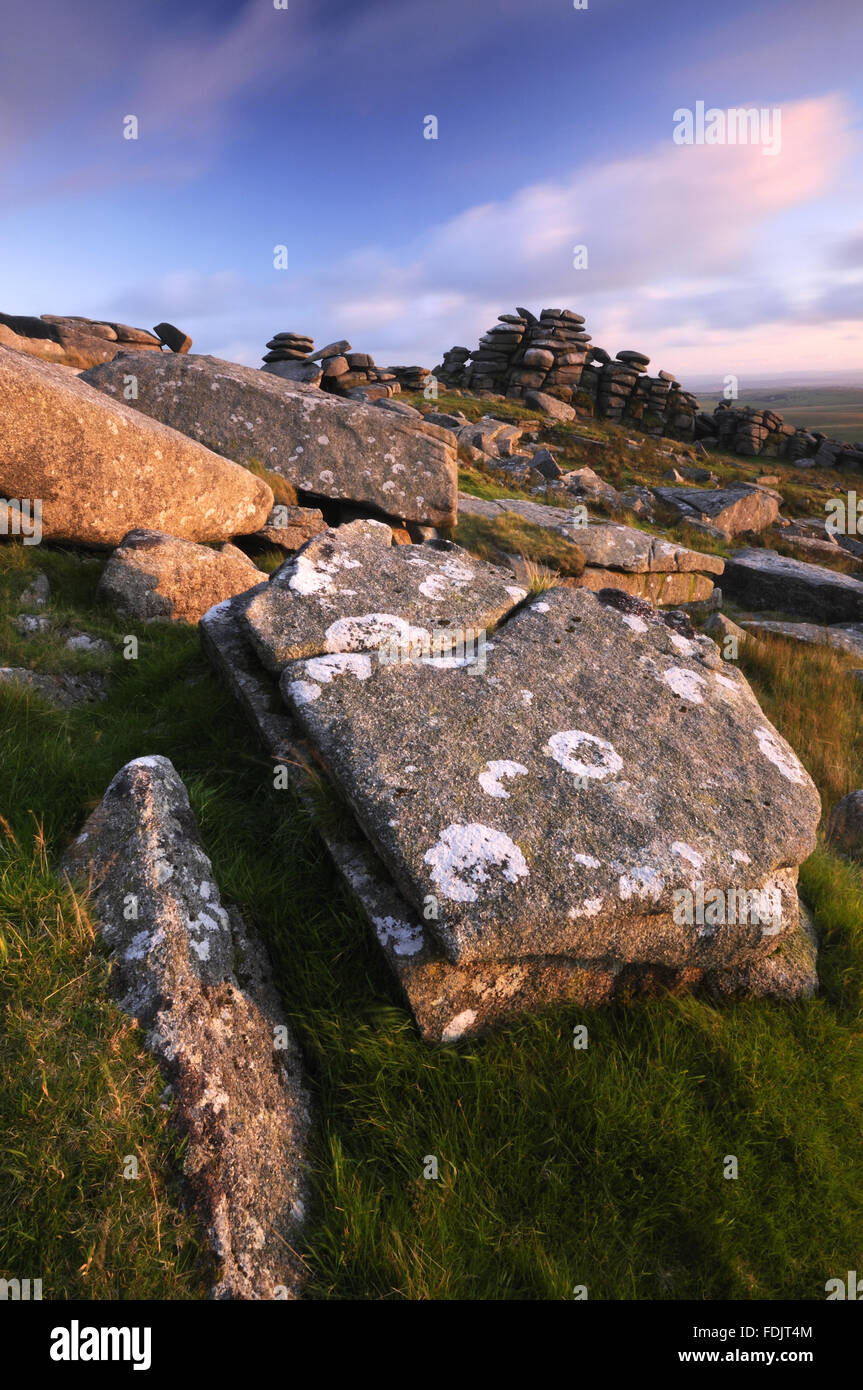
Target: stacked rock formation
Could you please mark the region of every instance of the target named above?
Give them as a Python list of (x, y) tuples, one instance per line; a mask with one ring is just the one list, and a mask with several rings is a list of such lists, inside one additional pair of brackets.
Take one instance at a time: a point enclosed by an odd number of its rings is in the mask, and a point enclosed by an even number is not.
[(320, 386), (323, 390), (357, 399), (373, 400), (390, 397), (400, 392), (402, 380), (407, 389), (420, 389), (431, 372), (419, 366), (378, 369), (371, 355), (354, 351), (347, 339), (332, 343), (315, 352), (313, 338), (290, 332), (280, 332), (267, 342), (268, 353), (263, 357), (264, 369), (284, 377)]
[(288, 361), (306, 361), (314, 346), (314, 342), (312, 338), (290, 332), (278, 332), (267, 343), (267, 352), (263, 359), (265, 364)]
[(160, 351), (164, 345), (176, 352), (188, 352), (193, 340), (172, 325), (163, 323), (152, 332), (117, 322), (97, 321), (78, 316), (43, 315), (39, 317), (0, 314), (0, 345), (7, 346), (57, 364), (81, 369), (112, 360), (120, 351)]
[(838, 469), (863, 467), (863, 442), (848, 443), (829, 439), (825, 434), (786, 423), (780, 413), (767, 409), (760, 410), (721, 402), (711, 415), (699, 414), (696, 424), (696, 437), (704, 442), (748, 456), (762, 456), (788, 459), (801, 467), (820, 467)]
[(445, 385), (481, 395), (501, 395), (530, 402), (535, 392), (590, 410), (593, 414), (615, 421), (629, 421), (651, 434), (689, 440), (695, 438), (695, 422), (699, 407), (697, 399), (683, 390), (669, 372), (648, 376), (649, 357), (631, 349), (621, 350), (613, 360), (608, 351), (592, 344), (583, 316), (567, 309), (543, 308), (538, 318), (529, 310), (519, 306), (514, 314), (502, 314), (474, 351), (459, 347), (451, 348), (433, 374)]

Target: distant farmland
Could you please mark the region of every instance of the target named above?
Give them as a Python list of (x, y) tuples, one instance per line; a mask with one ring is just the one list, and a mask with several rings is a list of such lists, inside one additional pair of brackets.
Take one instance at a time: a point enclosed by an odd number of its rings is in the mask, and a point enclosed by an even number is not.
[[(770, 408), (783, 416), (789, 423), (819, 431), (831, 437), (848, 441), (863, 441), (863, 388), (799, 387), (741, 391), (737, 403), (758, 408)], [(711, 413), (722, 398), (719, 394), (697, 394), (703, 410)]]

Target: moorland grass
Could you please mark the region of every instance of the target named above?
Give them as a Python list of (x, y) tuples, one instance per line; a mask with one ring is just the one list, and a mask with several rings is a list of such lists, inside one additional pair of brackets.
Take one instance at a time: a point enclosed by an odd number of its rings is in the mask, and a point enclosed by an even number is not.
[[(0, 661), (52, 669), (105, 668), (112, 693), (102, 706), (63, 712), (18, 691), (0, 687), (3, 987), (8, 1014), (0, 1066), (0, 1118), (6, 1146), (0, 1213), (0, 1274), (43, 1277), (45, 1298), (202, 1298), (212, 1274), (200, 1232), (182, 1206), (178, 1177), (183, 1156), (159, 1101), (161, 1086), (140, 1034), (105, 997), (105, 962), (86, 910), (55, 877), (56, 859), (123, 762), (141, 754), (165, 753), (183, 775), (222, 892), (263, 936), (306, 1060), (317, 1116), (311, 1152), (314, 1188), (305, 1251), (312, 1299), (566, 1299), (583, 1283), (593, 1299), (823, 1298), (825, 1280), (861, 1266), (861, 1106), (863, 1078), (859, 1009), (863, 977), (863, 888), (860, 869), (821, 847), (801, 875), (823, 937), (821, 994), (809, 1002), (726, 1004), (673, 996), (606, 1010), (560, 1009), (454, 1047), (421, 1043), (394, 983), (302, 810), (273, 784), (272, 769), (203, 659), (195, 630), (119, 620), (93, 604), (100, 563), (53, 549), (0, 546)], [(858, 696), (849, 675), (809, 649), (805, 655), (743, 658), (766, 709), (814, 773), (828, 806), (846, 787), (863, 785)], [(117, 654), (107, 659), (72, 655), (54, 637), (20, 638), (13, 627), (18, 595), (38, 567), (52, 580), (50, 614), (115, 642)], [(135, 1183), (119, 1177), (124, 1154), (139, 1154), (142, 1177)], [(120, 639), (138, 635), (138, 660), (123, 660)], [(439, 1180), (423, 1179), (424, 1158), (438, 1157)], [(574, 1049), (573, 1027), (588, 1027), (589, 1047)], [(724, 1158), (738, 1157), (738, 1180), (723, 1178)]]

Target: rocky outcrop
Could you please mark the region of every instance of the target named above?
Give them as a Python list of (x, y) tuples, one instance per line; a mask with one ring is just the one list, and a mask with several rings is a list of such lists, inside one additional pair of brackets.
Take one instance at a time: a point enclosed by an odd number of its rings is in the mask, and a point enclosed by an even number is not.
[(579, 545), (586, 562), (583, 574), (573, 582), (578, 586), (596, 590), (611, 587), (664, 606), (699, 601), (709, 598), (714, 589), (714, 577), (723, 574), (724, 562), (721, 557), (699, 553), (637, 529), (608, 522), (579, 524), (579, 513), (521, 499), (489, 500), (477, 498), (461, 493), (458, 506), (463, 514), (480, 516), (493, 520), (511, 512), (534, 524), (557, 532)]
[(747, 607), (760, 610), (771, 609), (826, 623), (863, 623), (863, 582), (851, 576), (813, 564), (788, 558), (768, 549), (745, 548), (737, 551), (726, 561), (722, 588)]
[[(92, 320), (78, 316), (43, 315), (39, 317), (0, 314), (0, 346), (12, 347), (48, 361), (81, 369), (112, 360), (119, 352), (148, 350), (159, 351), (164, 343), (175, 351), (188, 351), (192, 340), (171, 325), (162, 323), (152, 332), (120, 323)], [(184, 342), (188, 346), (173, 346)]]
[[(0, 347), (0, 494), (7, 499), (27, 499), (40, 505), (43, 538), (116, 547), (131, 529), (146, 528), (197, 541), (225, 540), (263, 526), (274, 502), (271, 490), (261, 479), (124, 403), (121, 390), (116, 401), (93, 389), (83, 378), (19, 352)], [(145, 353), (130, 359), (137, 363), (188, 360)], [(97, 370), (114, 371), (113, 363)]]
[(138, 1020), (171, 1085), (174, 1120), (188, 1139), (184, 1171), (222, 1271), (213, 1296), (232, 1299), (294, 1298), (302, 1282), (302, 1265), (295, 1252), (302, 1223), (305, 1182), (303, 1164), (310, 1115), (299, 1054), (276, 993), (268, 981), (267, 961), (260, 947), (251, 941), (238, 913), (223, 906), (184, 787), (172, 764), (164, 757), (142, 757), (122, 767), (62, 863), (65, 870), (90, 896), (101, 933), (111, 952), (111, 986), (121, 1008)]
[(96, 367), (84, 375), (87, 383), (116, 398), (122, 398), (124, 379), (130, 372), (137, 378), (137, 409), (239, 463), (260, 462), (306, 493), (365, 504), (402, 519), (433, 525), (449, 525), (455, 522), (457, 483), (455, 449), (449, 434), (420, 420), (398, 416), (363, 403), (339, 399), (305, 383), (282, 380), (272, 374), (209, 357), (144, 354)]
[(142, 620), (165, 619), (195, 623), (215, 604), (251, 588), (262, 580), (262, 573), (244, 553), (227, 543), (217, 550), (155, 531), (136, 530), (129, 533), (111, 556), (99, 580), (97, 596), (111, 605), (118, 613)]

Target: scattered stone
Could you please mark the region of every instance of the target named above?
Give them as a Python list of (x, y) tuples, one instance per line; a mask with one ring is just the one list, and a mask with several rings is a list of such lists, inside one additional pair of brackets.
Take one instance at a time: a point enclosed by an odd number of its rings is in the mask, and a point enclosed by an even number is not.
[[(147, 1045), (159, 1060), (172, 1089), (175, 1121), (187, 1140), (184, 1170), (222, 1271), (212, 1296), (221, 1299), (297, 1298), (304, 1270), (297, 1253), (307, 1186), (303, 1163), (311, 1117), (299, 1051), (271, 980), (264, 950), (251, 940), (238, 911), (224, 908), (183, 784), (168, 758), (137, 758), (121, 769), (62, 862), (67, 875), (86, 887), (111, 955), (111, 987), (122, 1009), (145, 1027)], [(132, 921), (126, 909), (132, 894), (139, 910)]]
[[(368, 504), (398, 518), (447, 527), (455, 523), (457, 476), (456, 450), (450, 434), (424, 421), (387, 415), (369, 406), (339, 399), (302, 383), (281, 380), (265, 372), (204, 356), (146, 356), (100, 367), (85, 375), (85, 380), (112, 396), (122, 397), (123, 376), (133, 370), (139, 377), (138, 410), (244, 464), (256, 459), (307, 493)], [(255, 525), (237, 529), (258, 530), (266, 518), (261, 516)], [(174, 526), (161, 526), (163, 530), (177, 534)]]
[(244, 553), (228, 543), (217, 550), (156, 531), (138, 529), (128, 533), (108, 561), (99, 582), (97, 596), (123, 615), (143, 620), (166, 619), (195, 623), (215, 604), (251, 588), (262, 581), (263, 574)]
[[(0, 348), (0, 495), (42, 500), (42, 528), (44, 539), (116, 546), (132, 528), (145, 527), (193, 540), (220, 540), (259, 529), (273, 504), (272, 492), (263, 480), (120, 400), (111, 400), (84, 380), (22, 353)], [(147, 391), (143, 371), (199, 359), (146, 352), (95, 369), (116, 373), (121, 398), (123, 376), (139, 371), (142, 395)]]
[(19, 614), (15, 621), (16, 632), (26, 636), (49, 630), (52, 625), (50, 618), (26, 614)]

